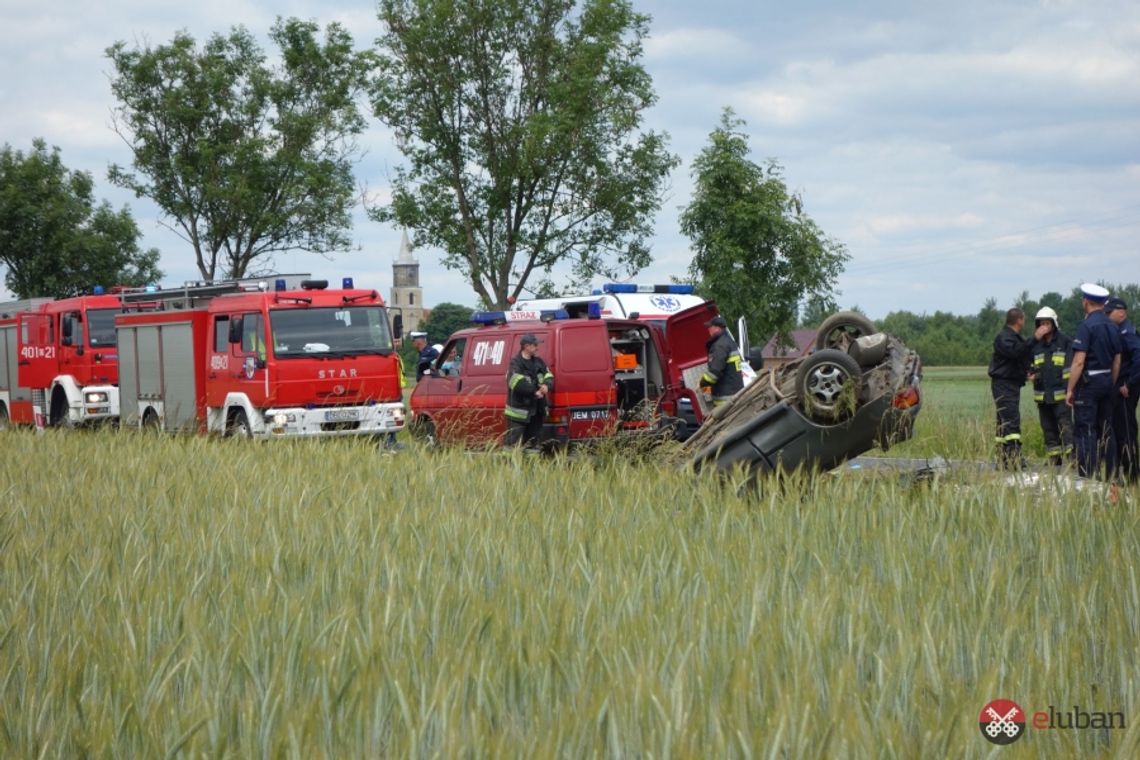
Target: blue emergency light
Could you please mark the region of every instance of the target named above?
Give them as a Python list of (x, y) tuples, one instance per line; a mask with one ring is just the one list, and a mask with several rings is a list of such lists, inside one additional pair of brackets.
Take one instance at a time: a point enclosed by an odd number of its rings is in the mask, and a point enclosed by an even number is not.
[(664, 285), (621, 283), (607, 283), (602, 286), (602, 292), (614, 294), (631, 293), (649, 293), (683, 295), (689, 295), (694, 294), (694, 285)]
[(601, 304), (598, 302), (592, 302), (588, 304), (587, 311), (588, 319), (600, 319), (602, 315), (601, 310)]
[(103, 295), (105, 292), (103, 285), (95, 285), (92, 290), (93, 295)]
[(285, 279), (276, 279), (274, 286), (275, 291), (282, 291), (286, 290), (286, 283)]
[(347, 290), (355, 288), (354, 287), (353, 277), (343, 277), (342, 280), (342, 288)]
[[(471, 317), (471, 322), (478, 325), (500, 325), (510, 321), (524, 321), (533, 320), (532, 312), (524, 311), (492, 311), (474, 312)], [(569, 313), (564, 309), (544, 310), (539, 313), (538, 320), (545, 322), (556, 320), (569, 319)]]

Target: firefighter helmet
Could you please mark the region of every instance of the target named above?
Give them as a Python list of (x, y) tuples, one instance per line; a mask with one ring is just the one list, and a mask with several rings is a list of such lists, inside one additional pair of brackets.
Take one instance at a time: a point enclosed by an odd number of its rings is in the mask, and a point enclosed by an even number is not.
[(1057, 313), (1052, 308), (1045, 306), (1038, 311), (1035, 317), (1035, 322), (1047, 319), (1053, 321), (1055, 329), (1059, 329), (1059, 319)]

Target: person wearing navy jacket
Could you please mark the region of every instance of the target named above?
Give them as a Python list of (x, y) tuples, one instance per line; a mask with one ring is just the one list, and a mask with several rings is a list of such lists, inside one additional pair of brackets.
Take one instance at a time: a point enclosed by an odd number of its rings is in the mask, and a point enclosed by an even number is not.
[(1128, 319), (1126, 302), (1119, 298), (1114, 297), (1107, 299), (1104, 310), (1108, 318), (1119, 328), (1122, 345), (1120, 374), (1115, 385), (1113, 420), (1113, 430), (1116, 443), (1116, 460), (1120, 477), (1135, 484), (1140, 476), (1140, 450), (1138, 446), (1137, 403), (1140, 398), (1140, 337)]
[[(999, 462), (1004, 469), (1015, 469), (1022, 467), (1024, 463), (1021, 454), (1020, 407), (1020, 394), (1028, 376), (1032, 342), (1022, 337), (1021, 332), (1025, 322), (1025, 315), (1022, 309), (1014, 307), (1007, 311), (1005, 325), (995, 338), (988, 374), (991, 379), (991, 391), (995, 402), (997, 422), (996, 442), (1000, 445)], [(1045, 325), (1036, 328), (1034, 338), (1039, 340), (1044, 337), (1048, 329)]]
[(1080, 324), (1073, 342), (1073, 359), (1065, 402), (1074, 408), (1074, 439), (1079, 475), (1083, 477), (1098, 477), (1102, 461), (1109, 480), (1115, 475), (1115, 442), (1112, 426), (1113, 399), (1120, 368), (1122, 344), (1119, 331), (1104, 312), (1104, 305), (1109, 295), (1107, 289), (1094, 284), (1087, 283), (1081, 286), (1082, 304), (1086, 317)]

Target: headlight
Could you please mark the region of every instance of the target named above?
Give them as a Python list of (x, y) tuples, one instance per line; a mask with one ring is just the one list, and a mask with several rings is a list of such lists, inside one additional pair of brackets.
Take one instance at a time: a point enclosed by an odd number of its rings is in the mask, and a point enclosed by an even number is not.
[(86, 403), (90, 404), (101, 403), (106, 403), (108, 400), (108, 394), (105, 392), (87, 392), (85, 395)]
[(284, 425), (288, 422), (294, 421), (294, 415), (280, 412), (273, 415), (272, 422), (277, 425)]

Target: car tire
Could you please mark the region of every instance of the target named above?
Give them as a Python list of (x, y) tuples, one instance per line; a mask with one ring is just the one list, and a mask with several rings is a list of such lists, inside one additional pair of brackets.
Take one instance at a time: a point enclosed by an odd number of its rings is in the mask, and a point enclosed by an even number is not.
[(148, 407), (142, 418), (141, 431), (153, 434), (161, 432), (162, 427), (161, 422), (157, 413), (153, 407)]
[(851, 343), (847, 352), (862, 368), (869, 368), (878, 365), (886, 358), (888, 347), (888, 337), (883, 333), (875, 333), (877, 334), (860, 336)]
[(832, 349), (822, 349), (807, 357), (798, 368), (796, 378), (796, 389), (803, 408), (809, 417), (816, 421), (830, 424), (843, 421), (854, 414), (861, 384), (861, 372), (858, 362), (844, 351)]
[(839, 312), (824, 320), (818, 329), (815, 344), (816, 350), (829, 349), (845, 350), (856, 338), (878, 332), (873, 323), (866, 316), (854, 311)]
[(437, 443), (436, 430), (434, 423), (430, 417), (419, 415), (410, 427), (410, 432), (413, 438), (425, 444), (430, 446)]

